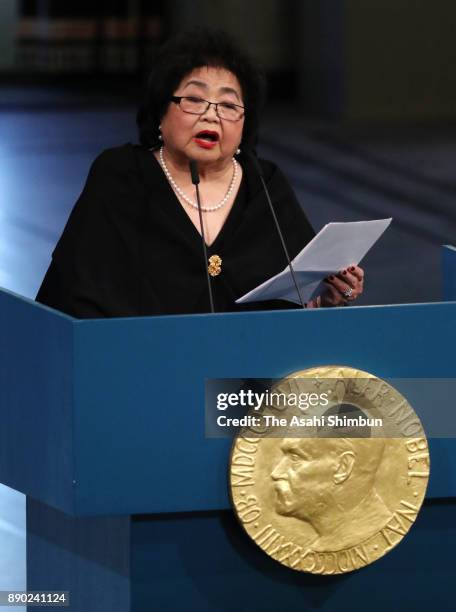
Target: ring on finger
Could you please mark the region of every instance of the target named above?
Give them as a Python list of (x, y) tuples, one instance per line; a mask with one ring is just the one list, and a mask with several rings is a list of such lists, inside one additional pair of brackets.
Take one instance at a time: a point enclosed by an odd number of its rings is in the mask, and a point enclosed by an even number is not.
[(351, 298), (353, 294), (353, 290), (351, 287), (342, 292), (342, 295), (346, 298)]

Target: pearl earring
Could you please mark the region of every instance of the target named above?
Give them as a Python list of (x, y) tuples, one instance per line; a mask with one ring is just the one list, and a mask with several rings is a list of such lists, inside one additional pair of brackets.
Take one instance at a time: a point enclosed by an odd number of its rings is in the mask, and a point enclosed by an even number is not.
[(235, 154), (238, 155), (241, 153), (241, 149), (239, 148), (238, 147)]
[(161, 132), (161, 123), (158, 127), (159, 132), (158, 139), (160, 141), (164, 140), (163, 139)]

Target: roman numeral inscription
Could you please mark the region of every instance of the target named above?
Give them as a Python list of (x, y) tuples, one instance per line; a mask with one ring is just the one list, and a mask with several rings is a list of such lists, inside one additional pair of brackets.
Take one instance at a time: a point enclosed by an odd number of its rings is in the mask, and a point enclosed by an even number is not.
[(346, 550), (334, 552), (319, 552), (300, 546), (289, 540), (271, 525), (268, 524), (252, 536), (255, 542), (267, 553), (278, 561), (291, 568), (314, 573), (333, 574), (349, 571), (365, 566), (370, 562), (369, 554), (365, 546), (361, 544)]
[(239, 487), (250, 486), (255, 484), (253, 477), (253, 468), (244, 466), (237, 466), (232, 463), (231, 474), (231, 483), (233, 487)]
[(260, 438), (249, 438), (239, 437), (236, 442), (235, 447), (231, 461), (231, 487), (240, 487), (251, 486), (255, 484), (254, 476), (255, 459), (256, 459), (255, 455), (258, 449), (258, 443), (260, 442)]
[(366, 547), (362, 544), (345, 550), (334, 552), (318, 552), (307, 549), (300, 559), (301, 565), (300, 570), (327, 575), (333, 574), (337, 574), (358, 569), (370, 563), (370, 559)]

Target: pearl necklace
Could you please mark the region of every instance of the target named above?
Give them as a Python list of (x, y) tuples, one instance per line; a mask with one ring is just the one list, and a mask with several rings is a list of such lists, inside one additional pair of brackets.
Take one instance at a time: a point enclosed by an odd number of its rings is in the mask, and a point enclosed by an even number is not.
[[(180, 187), (176, 183), (170, 173), (164, 159), (164, 149), (163, 145), (160, 149), (159, 154), (160, 162), (164, 172), (168, 180), (175, 192), (181, 196), (184, 201), (194, 208), (198, 210), (198, 205), (182, 191)], [(229, 199), (233, 191), (237, 176), (238, 169), (237, 162), (233, 156), (232, 160), (233, 166), (233, 175), (226, 194), (222, 200), (217, 205), (205, 207), (206, 206), (201, 206), (201, 210), (204, 212), (212, 212), (217, 210), (224, 206)]]

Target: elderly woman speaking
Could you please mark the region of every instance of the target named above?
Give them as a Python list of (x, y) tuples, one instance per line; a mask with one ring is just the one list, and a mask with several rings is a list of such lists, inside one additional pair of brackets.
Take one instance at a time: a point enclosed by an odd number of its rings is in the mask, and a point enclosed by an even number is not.
[[(197, 29), (170, 41), (160, 50), (149, 78), (145, 98), (137, 117), (141, 145), (128, 144), (104, 151), (93, 163), (84, 189), (72, 212), (54, 252), (51, 264), (37, 296), (38, 301), (80, 318), (161, 315), (209, 312), (207, 276), (210, 275), (215, 312), (291, 307), (291, 303), (277, 300), (238, 305), (235, 300), (283, 269), (288, 262), (251, 152), (255, 146), (264, 87), (260, 73), (225, 33)], [(313, 237), (314, 233), (283, 173), (271, 162), (260, 160), (260, 168), (271, 197), (290, 257), (294, 257)], [(307, 307), (341, 305), (358, 296), (363, 289), (363, 270), (354, 266), (327, 279), (325, 292), (310, 302)], [(197, 202), (189, 166), (189, 160), (196, 162), (199, 175), (200, 209)], [(205, 243), (204, 260), (201, 237), (203, 232)]]

